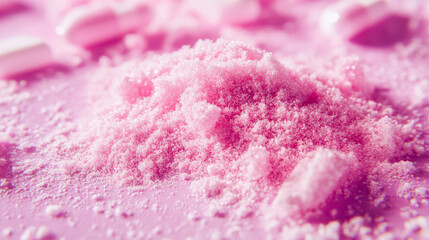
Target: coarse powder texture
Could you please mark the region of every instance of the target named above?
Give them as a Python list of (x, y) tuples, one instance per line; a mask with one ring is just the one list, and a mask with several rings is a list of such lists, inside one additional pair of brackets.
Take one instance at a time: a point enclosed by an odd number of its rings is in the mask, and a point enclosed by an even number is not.
[(355, 194), (356, 188), (364, 188), (372, 192), (368, 176), (376, 169), (421, 153), (425, 150), (424, 141), (420, 139), (421, 127), (417, 120), (397, 114), (394, 109), (371, 100), (372, 91), (358, 67), (346, 67), (342, 78), (334, 79), (318, 76), (306, 70), (294, 71), (283, 64), (270, 53), (249, 47), (242, 43), (219, 40), (215, 42), (199, 41), (193, 48), (185, 47), (171, 54), (150, 57), (146, 60), (127, 62), (117, 67), (101, 70), (91, 81), (89, 89), (96, 102), (91, 117), (72, 138), (70, 145), (61, 149), (63, 156), (72, 156), (74, 161), (65, 163), (65, 169), (70, 173), (110, 173), (123, 185), (144, 184), (174, 178), (190, 180), (195, 191), (219, 202), (212, 214), (219, 216), (223, 214), (221, 207), (238, 206), (241, 218), (252, 214), (257, 203), (265, 202), (271, 205), (266, 214), (275, 219), (284, 219), (301, 216), (324, 207), (338, 195), (345, 197)]

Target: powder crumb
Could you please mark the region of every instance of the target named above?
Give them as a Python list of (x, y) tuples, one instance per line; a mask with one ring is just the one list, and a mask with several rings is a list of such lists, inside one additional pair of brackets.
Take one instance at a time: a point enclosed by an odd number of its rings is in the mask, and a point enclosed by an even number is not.
[(126, 212), (123, 208), (119, 207), (116, 207), (114, 213), (115, 211), (115, 216), (118, 217), (127, 218), (133, 215), (131, 212), (127, 211)]
[(409, 202), (410, 202), (410, 206), (417, 208), (420, 206), (417, 199), (415, 198), (411, 198)]
[(208, 177), (206, 178), (199, 180), (201, 181), (196, 181), (192, 183), (191, 188), (194, 192), (200, 192), (207, 197), (210, 198), (220, 197), (222, 194), (223, 189), (225, 188), (225, 184), (222, 180), (217, 177)]
[(142, 231), (128, 231), (127, 234), (128, 239), (146, 239), (146, 236), (144, 232)]
[(377, 237), (377, 240), (393, 240), (397, 239), (394, 233), (390, 232), (386, 232), (381, 234)]
[(53, 240), (57, 238), (56, 234), (50, 229), (46, 226), (41, 226), (37, 231), (36, 235), (35, 236), (37, 240)]
[(77, 219), (69, 218), (67, 218), (67, 225), (71, 227), (75, 227), (77, 225), (78, 221)]
[(37, 227), (33, 226), (29, 226), (31, 227), (27, 227), (24, 232), (21, 236), (20, 239), (23, 240), (34, 240), (36, 237)]
[(153, 203), (155, 204), (152, 204), (151, 209), (152, 211), (156, 213), (156, 212), (160, 211), (160, 207), (157, 203)]
[(226, 231), (226, 238), (231, 239), (239, 239), (243, 237), (240, 237), (240, 234), (242, 230), (241, 227), (237, 226), (234, 226), (230, 228)]
[(282, 228), (282, 235), (284, 239), (331, 239), (336, 240), (340, 239), (340, 235), (341, 225), (338, 221), (332, 221), (325, 225), (324, 224), (314, 225), (308, 223), (301, 225), (294, 225)]
[(66, 211), (61, 207), (63, 206), (55, 205), (50, 205), (46, 207), (45, 211), (46, 215), (47, 215), (53, 218), (57, 218), (64, 217), (66, 213)]
[(402, 207), (401, 210), (400, 215), (404, 218), (409, 219), (417, 216), (417, 214), (418, 214), (416, 210), (412, 209), (410, 208), (412, 207)]
[(197, 221), (201, 219), (201, 218), (196, 211), (191, 211), (193, 212), (189, 212), (187, 215), (187, 219), (191, 221)]
[(5, 228), (2, 230), (2, 232), (3, 236), (6, 237), (10, 237), (12, 236), (14, 232), (13, 228), (9, 227)]
[(153, 227), (152, 234), (156, 236), (156, 235), (160, 235), (164, 232), (163, 231), (161, 226), (156, 226), (154, 229)]
[(419, 187), (414, 190), (417, 197), (424, 198), (428, 198), (429, 196), (429, 192), (427, 188), (423, 187)]
[(210, 238), (212, 240), (219, 240), (223, 239), (222, 234), (219, 230), (212, 232)]
[(104, 211), (104, 216), (109, 219), (113, 218), (115, 216), (114, 211), (108, 209)]
[(252, 209), (252, 207), (245, 205), (240, 206), (237, 210), (237, 216), (240, 218), (248, 218), (253, 216), (254, 214), (254, 209)]
[(372, 229), (370, 227), (364, 226), (360, 228), (359, 231), (359, 236), (360, 238), (371, 237)]
[(106, 230), (106, 234), (108, 238), (109, 236), (111, 238), (115, 236), (116, 234), (115, 230), (111, 228), (110, 228)]
[(373, 231), (375, 236), (378, 236), (388, 231), (389, 229), (389, 224), (386, 222), (381, 222), (383, 223), (379, 223), (374, 229), (374, 231)]
[(365, 220), (364, 218), (360, 216), (355, 216), (357, 217), (354, 217), (347, 222), (343, 223), (342, 228), (343, 234), (347, 237), (351, 238), (355, 238), (358, 236), (360, 229), (360, 228), (364, 226)]
[(137, 239), (137, 232), (135, 231), (128, 231), (126, 235), (127, 238), (130, 239)]
[(103, 195), (99, 194), (95, 194), (91, 196), (91, 200), (92, 199), (95, 201), (99, 202), (104, 200), (105, 199)]
[(216, 164), (212, 164), (207, 167), (207, 173), (211, 176), (223, 176), (225, 172), (223, 171), (222, 166)]
[(405, 222), (404, 225), (407, 232), (407, 236), (411, 234), (419, 231), (422, 230), (428, 231), (428, 222), (426, 218), (422, 216), (420, 216), (411, 219)]
[[(321, 204), (335, 191), (339, 184), (344, 184), (351, 170), (357, 167), (357, 161), (354, 155), (349, 156), (337, 153), (324, 149), (319, 149), (314, 152), (310, 153), (307, 160), (302, 161), (294, 170), (289, 178), (281, 187), (276, 197), (273, 202), (271, 212), (273, 217), (279, 218), (292, 217), (297, 217), (297, 214), (301, 214), (305, 211), (317, 208)], [(315, 182), (320, 184), (314, 185)]]
[(94, 231), (98, 229), (99, 229), (99, 225), (97, 224), (92, 224), (91, 226), (91, 230), (95, 230)]
[(404, 182), (400, 184), (397, 191), (397, 195), (405, 199), (410, 200), (412, 197), (411, 193), (412, 189), (411, 183), (407, 182)]
[(334, 221), (332, 222), (331, 222), (326, 225), (321, 225), (320, 224), (319, 229), (317, 234), (320, 239), (326, 239), (339, 240), (340, 238), (339, 232), (340, 230), (341, 225), (338, 221)]
[(249, 147), (249, 149), (244, 153), (242, 157), (244, 162), (248, 161), (247, 177), (248, 175), (249, 179), (256, 180), (262, 178), (267, 177), (271, 170), (269, 154), (271, 154), (264, 148), (266, 147), (259, 146), (257, 147)]
[(98, 214), (103, 214), (105, 212), (105, 208), (102, 206), (97, 205), (93, 207), (93, 211)]
[(211, 217), (222, 218), (226, 218), (228, 215), (228, 210), (221, 206), (212, 205), (207, 209), (206, 214)]
[(45, 188), (48, 187), (48, 182), (43, 181), (43, 182), (38, 183), (37, 186), (37, 187), (41, 188)]
[(140, 202), (140, 206), (145, 209), (148, 209), (149, 207), (149, 200), (148, 199), (144, 199)]

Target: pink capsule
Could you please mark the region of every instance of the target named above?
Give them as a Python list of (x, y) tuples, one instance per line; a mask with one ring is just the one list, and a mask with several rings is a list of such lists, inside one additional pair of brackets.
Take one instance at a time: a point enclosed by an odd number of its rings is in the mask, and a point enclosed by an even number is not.
[(0, 11), (7, 8), (11, 7), (15, 2), (14, 0), (0, 0)]
[(7, 78), (15, 75), (24, 73), (42, 68), (52, 64), (52, 56), (51, 51), (47, 44), (39, 38), (31, 36), (20, 36), (7, 39), (0, 42), (0, 77)]
[(403, 14), (396, 13), (391, 9), (386, 1), (382, 0), (353, 0), (351, 1), (340, 1), (328, 7), (322, 14), (320, 23), (321, 29), (330, 35), (338, 36), (346, 40), (363, 45), (383, 46), (393, 43), (402, 39), (408, 34), (408, 24), (409, 18)]
[(134, 1), (120, 2), (112, 2), (106, 3), (100, 1), (76, 7), (67, 13), (56, 29), (57, 34), (64, 36), (69, 41), (75, 44), (86, 47), (91, 46), (117, 38), (125, 34), (125, 33), (137, 30), (147, 23), (149, 16), (149, 9), (147, 5), (143, 3)]

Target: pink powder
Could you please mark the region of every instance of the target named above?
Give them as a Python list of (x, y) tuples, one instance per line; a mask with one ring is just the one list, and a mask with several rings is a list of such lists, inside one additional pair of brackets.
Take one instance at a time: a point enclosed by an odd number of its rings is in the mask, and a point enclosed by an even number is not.
[(385, 169), (402, 156), (417, 155), (425, 151), (424, 141), (420, 139), (421, 127), (415, 119), (399, 115), (392, 108), (371, 100), (372, 89), (365, 81), (365, 77), (359, 69), (348, 66), (344, 67), (344, 78), (339, 80), (316, 76), (308, 71), (295, 72), (278, 60), (270, 53), (249, 47), (241, 42), (216, 41), (199, 41), (193, 48), (185, 47), (171, 54), (150, 57), (146, 60), (129, 62), (112, 69), (101, 70), (92, 81), (91, 93), (97, 101), (94, 108), (92, 117), (73, 138), (74, 142), (64, 149), (63, 155), (72, 157), (75, 161), (64, 164), (68, 173), (112, 173), (119, 182), (126, 185), (143, 184), (173, 178), (192, 180), (192, 187), (195, 191), (215, 200), (213, 215), (221, 216), (229, 206), (239, 206), (237, 215), (248, 216), (259, 204), (267, 203), (271, 206), (265, 215), (272, 219), (283, 221), (293, 216), (303, 216), (315, 210), (329, 209), (329, 202), (334, 200), (336, 195), (344, 197), (357, 194), (359, 186), (369, 187), (365, 179), (372, 175), (373, 169)]

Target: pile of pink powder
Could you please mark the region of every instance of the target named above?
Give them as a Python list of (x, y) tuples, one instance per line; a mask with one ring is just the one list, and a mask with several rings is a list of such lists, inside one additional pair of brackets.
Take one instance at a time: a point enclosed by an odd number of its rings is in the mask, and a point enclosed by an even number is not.
[[(134, 0), (121, 0), (115, 5), (108, 5), (110, 1), (68, 0), (59, 2), (22, 0), (11, 12), (0, 13), (0, 25), (9, 31), (0, 32), (1, 38), (23, 33), (40, 35), (52, 51), (53, 65), (0, 81), (0, 237), (25, 240), (70, 239), (366, 239), (388, 240), (414, 238), (429, 239), (428, 134), (429, 112), (427, 95), (429, 74), (425, 64), (429, 58), (428, 4), (423, 0), (354, 1), (266, 0), (213, 1), (183, 0), (137, 1), (151, 11), (150, 17), (130, 7), (121, 8)], [(88, 11), (85, 16), (74, 15), (84, 40), (100, 37), (94, 31), (114, 36), (88, 43), (72, 40), (61, 20), (76, 9)], [(92, 12), (90, 3), (105, 10)], [(128, 23), (123, 18), (127, 12), (133, 16)], [(115, 28), (108, 22), (121, 23)]]
[(346, 219), (380, 206), (393, 193), (389, 189), (389, 184), (412, 177), (414, 169), (412, 160), (426, 149), (418, 119), (399, 114), (395, 109), (372, 100), (374, 93), (358, 63), (352, 63), (341, 68), (339, 77), (335, 79), (317, 75), (308, 70), (293, 70), (270, 53), (247, 46), (243, 43), (220, 40), (215, 42), (199, 40), (194, 47), (185, 47), (174, 53), (124, 63), (118, 66), (101, 69), (91, 81), (89, 91), (96, 102), (90, 109), (90, 118), (82, 120), (81, 128), (71, 137), (72, 141), (61, 149), (61, 155), (68, 159), (63, 165), (68, 174), (112, 174), (119, 184), (127, 186), (144, 185), (175, 179), (189, 180), (196, 194), (203, 195), (211, 200), (212, 206), (209, 211), (215, 216), (231, 215), (237, 217), (247, 217), (257, 213), (270, 220), (267, 228), (286, 223), (294, 219), (317, 219), (323, 216), (329, 219)]

